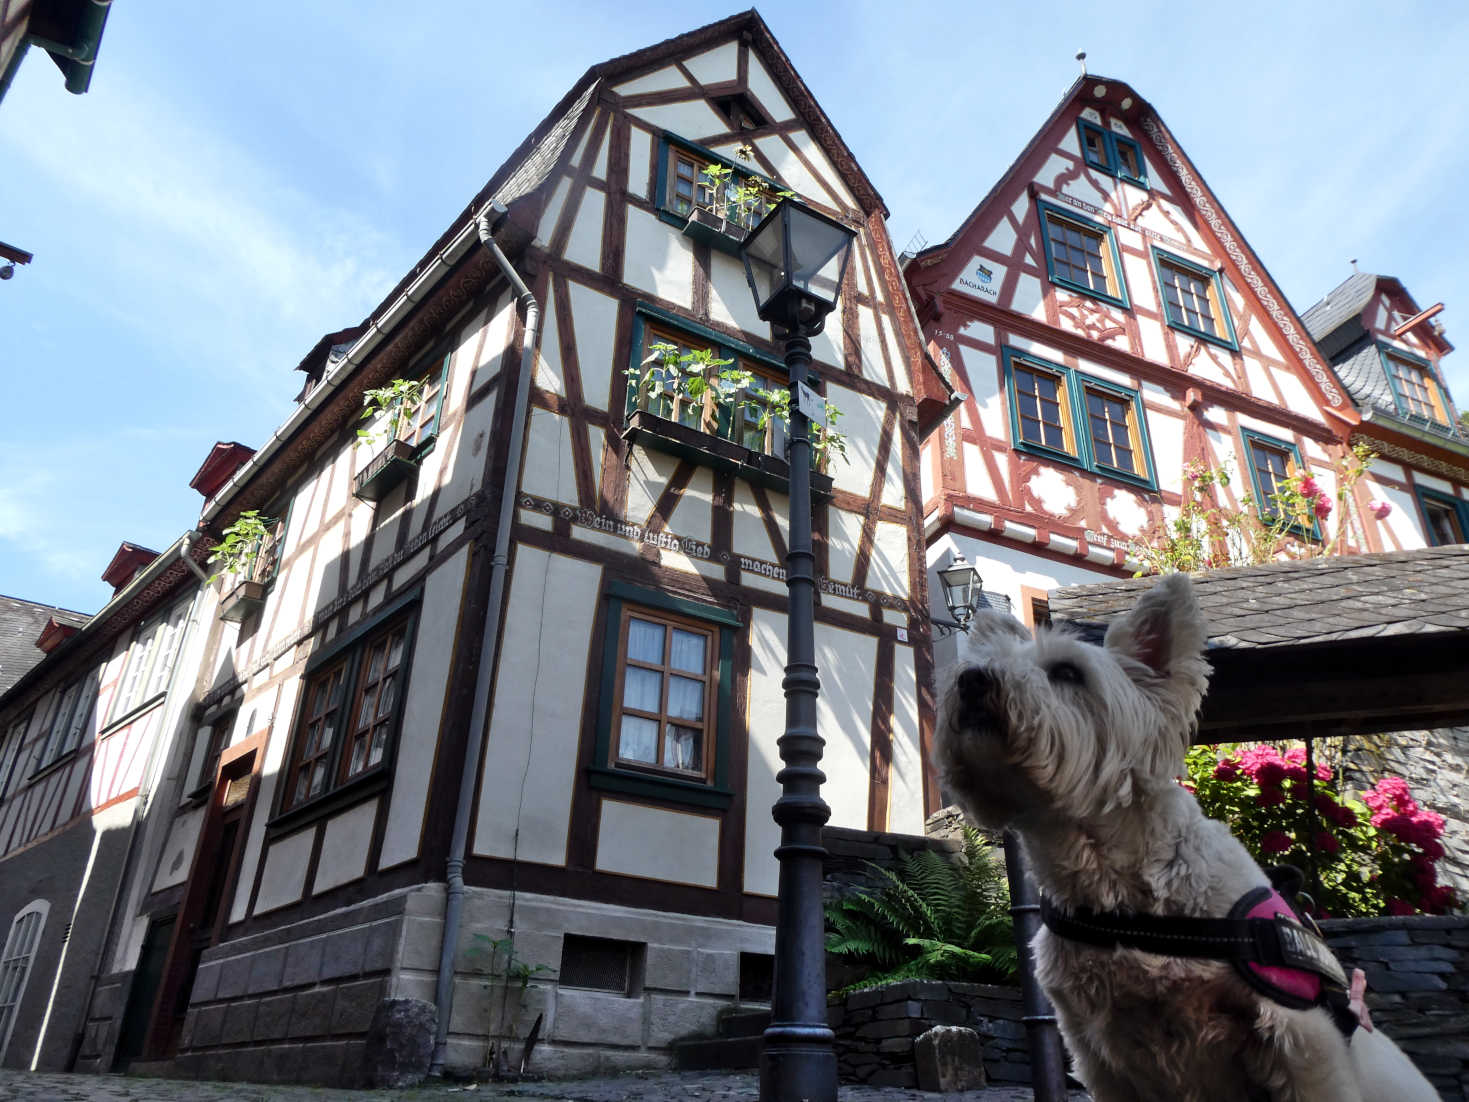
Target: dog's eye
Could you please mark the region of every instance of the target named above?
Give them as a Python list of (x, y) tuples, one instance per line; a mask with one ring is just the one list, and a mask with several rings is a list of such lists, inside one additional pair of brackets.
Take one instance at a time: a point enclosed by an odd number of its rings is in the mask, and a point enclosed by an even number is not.
[(1060, 662), (1048, 668), (1048, 679), (1055, 684), (1069, 684), (1080, 685), (1084, 683), (1084, 676), (1079, 667), (1069, 662)]

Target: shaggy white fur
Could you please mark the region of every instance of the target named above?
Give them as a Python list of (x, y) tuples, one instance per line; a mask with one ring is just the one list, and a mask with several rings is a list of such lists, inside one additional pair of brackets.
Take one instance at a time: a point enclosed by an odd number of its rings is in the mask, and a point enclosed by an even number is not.
[[(1035, 637), (1008, 616), (977, 617), (966, 648), (943, 690), (936, 753), (945, 784), (976, 823), (1019, 833), (1041, 891), (1058, 907), (1221, 918), (1247, 892), (1269, 880), (1224, 824), (1205, 818), (1191, 795), (1176, 783), (1207, 685), (1206, 628), (1186, 575), (1161, 578), (1130, 613), (1112, 623), (1100, 648), (1061, 631), (1041, 630)], [(1379, 1031), (1357, 1030), (1348, 1044), (1325, 1009), (1292, 1010), (1271, 1001), (1246, 984), (1227, 962), (1161, 956), (1129, 949), (1100, 948), (1063, 939), (1043, 928), (1034, 941), (1038, 978), (1054, 1005), (1078, 1075), (1099, 1102), (1434, 1102), (1439, 1096), (1396, 1046)]]

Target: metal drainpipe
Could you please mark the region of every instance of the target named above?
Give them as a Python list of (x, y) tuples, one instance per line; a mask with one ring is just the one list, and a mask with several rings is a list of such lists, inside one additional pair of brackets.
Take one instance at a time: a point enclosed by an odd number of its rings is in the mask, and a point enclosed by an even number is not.
[(491, 685), (498, 649), (498, 629), (505, 590), (511, 529), (519, 480), (530, 381), (532, 377), (541, 306), (493, 238), (508, 212), (501, 204), (493, 203), (477, 218), (478, 235), (516, 294), (525, 315), (523, 345), (509, 440), (508, 457), (495, 537), (489, 598), (482, 633), (483, 643), (478, 668), (446, 874), (447, 889), (436, 991), (437, 1023), (430, 1075), (443, 1074), (453, 990), (454, 965), (465, 890), (463, 875), (468, 831), (478, 779), (478, 764), (484, 742)]

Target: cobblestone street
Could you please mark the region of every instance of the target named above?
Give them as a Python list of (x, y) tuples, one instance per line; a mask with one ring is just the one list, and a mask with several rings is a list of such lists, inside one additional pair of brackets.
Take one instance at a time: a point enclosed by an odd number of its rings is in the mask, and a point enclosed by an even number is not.
[[(754, 1073), (733, 1074), (650, 1072), (600, 1079), (475, 1086), (439, 1083), (406, 1090), (356, 1091), (321, 1088), (80, 1075), (38, 1074), (0, 1070), (0, 1102), (209, 1102), (427, 1102), (431, 1099), (455, 1102), (477, 1099), (540, 1099), (573, 1102), (752, 1102), (759, 1096)], [(933, 1102), (941, 1096), (906, 1089), (852, 1086), (841, 1088), (841, 1102)], [(943, 1095), (944, 1102), (1032, 1102), (1029, 1088), (993, 1087), (984, 1090)], [(1071, 1096), (1073, 1102), (1085, 1102), (1086, 1096), (1078, 1092)]]

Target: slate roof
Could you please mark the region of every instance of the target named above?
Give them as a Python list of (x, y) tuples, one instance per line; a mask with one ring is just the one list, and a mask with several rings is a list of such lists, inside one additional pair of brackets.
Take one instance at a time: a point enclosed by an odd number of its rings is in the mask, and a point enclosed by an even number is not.
[[(1456, 634), (1463, 637), (1465, 677), (1469, 679), (1469, 544), (1412, 551), (1322, 558), (1221, 570), (1194, 579), (1194, 589), (1210, 626), (1210, 650), (1281, 647), (1400, 635)], [(1050, 595), (1052, 619), (1075, 622), (1089, 636), (1100, 636), (1107, 622), (1131, 608), (1156, 577), (1060, 588)]]
[(1320, 340), (1360, 314), (1371, 298), (1376, 288), (1378, 276), (1374, 274), (1358, 272), (1333, 289), (1319, 301), (1299, 314), (1313, 340)]
[(80, 627), (90, 619), (88, 615), (11, 597), (0, 595), (0, 695), (2, 695), (46, 655), (36, 646), (36, 641), (50, 619), (54, 617), (60, 623)]

